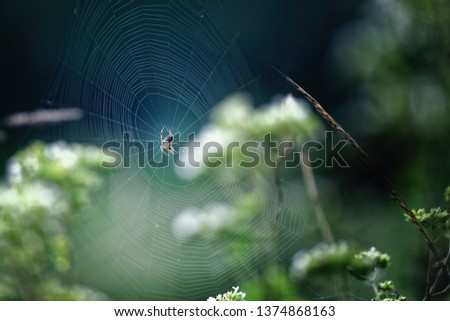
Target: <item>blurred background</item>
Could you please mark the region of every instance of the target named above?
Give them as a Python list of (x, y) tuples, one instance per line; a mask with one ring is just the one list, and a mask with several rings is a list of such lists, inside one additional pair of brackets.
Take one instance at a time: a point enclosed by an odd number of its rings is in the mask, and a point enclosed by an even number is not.
[[(29, 156), (49, 171), (33, 172), (22, 183), (46, 182), (61, 191), (67, 207), (58, 219), (58, 229), (45, 212), (46, 207), (18, 209), (25, 201), (18, 196), (16, 205), (4, 201), (14, 187), (16, 196), (27, 192), (11, 181), (11, 158), (36, 140), (49, 144), (60, 141), (100, 147), (106, 140), (119, 139), (124, 131), (131, 131), (133, 139), (159, 141), (161, 126), (168, 126), (185, 138), (190, 132), (207, 133), (208, 126), (230, 131), (241, 130), (235, 139), (259, 139), (255, 133), (221, 123), (221, 118), (210, 117), (211, 110), (225, 98), (237, 92), (247, 92), (253, 99), (238, 101), (253, 128), (301, 141), (310, 136), (255, 122), (260, 113), (281, 103), (272, 97), (294, 94), (301, 109), (308, 110), (315, 137), (321, 138), (328, 125), (315, 116), (308, 105), (271, 66), (276, 66), (313, 95), (363, 146), (381, 170), (375, 174), (360, 164), (348, 150), (344, 154), (351, 167), (314, 169), (320, 202), (336, 240), (360, 250), (374, 248), (391, 255), (391, 265), (383, 272), (401, 294), (412, 300), (423, 299), (429, 254), (422, 236), (413, 225), (406, 222), (401, 209), (390, 199), (378, 176), (386, 172), (412, 208), (448, 207), (442, 193), (450, 183), (450, 111), (449, 107), (450, 71), (450, 4), (443, 0), (239, 1), (233, 0), (220, 4), (138, 1), (5, 1), (1, 3), (0, 97), (2, 126), (0, 130), (0, 169), (3, 179), (3, 220), (0, 226), (0, 245), (10, 256), (24, 256), (21, 262), (13, 262), (6, 256), (0, 259), (1, 299), (203, 300), (239, 285), (249, 300), (341, 299), (343, 293), (333, 280), (300, 278), (292, 273), (293, 258), (296, 252), (309, 250), (323, 241), (300, 168), (281, 173), (283, 197), (281, 222), (275, 219), (280, 201), (275, 173), (260, 168), (245, 174), (220, 170), (187, 177), (178, 177), (172, 166), (166, 169), (117, 169), (100, 172), (96, 184), (76, 172), (57, 170), (65, 159), (45, 151), (55, 149), (76, 153), (80, 172), (97, 171), (79, 145), (36, 145), (15, 158), (25, 171)], [(6, 120), (12, 114), (50, 108), (79, 108), (85, 117), (77, 121), (31, 126), (9, 126)], [(346, 285), (353, 299), (370, 300), (373, 294), (365, 282), (348, 280)], [(448, 239), (436, 243), (441, 254), (448, 252)], [(29, 244), (37, 238), (43, 240), (40, 248), (30, 252)], [(11, 219), (17, 212), (24, 213), (21, 220)], [(293, 123), (308, 132), (309, 125)], [(40, 213), (34, 225), (26, 223)]]

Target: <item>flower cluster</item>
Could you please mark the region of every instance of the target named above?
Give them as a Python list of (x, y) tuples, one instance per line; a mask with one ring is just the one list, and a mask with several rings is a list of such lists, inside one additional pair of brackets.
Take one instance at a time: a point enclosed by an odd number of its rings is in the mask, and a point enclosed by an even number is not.
[(391, 260), (389, 255), (381, 252), (372, 247), (369, 251), (363, 251), (355, 255), (349, 267), (350, 274), (357, 278), (362, 280), (366, 280), (372, 277), (374, 272), (378, 269), (384, 269), (389, 265)]
[(245, 299), (246, 293), (239, 291), (239, 286), (235, 286), (237, 287), (232, 287), (234, 291), (229, 291), (223, 294), (219, 294), (215, 297), (210, 297), (206, 300), (209, 301), (245, 301)]
[(405, 301), (406, 297), (399, 294), (395, 288), (393, 282), (389, 280), (390, 281), (379, 282), (376, 286), (376, 297), (372, 300), (375, 301)]
[[(100, 164), (102, 155), (100, 149), (75, 144), (57, 143), (49, 145), (37, 142), (20, 152), (9, 161), (6, 182), (0, 184), (0, 251), (3, 255), (0, 264), (0, 299), (19, 300), (85, 299), (102, 297), (100, 293), (72, 284), (68, 284), (61, 279), (67, 279), (73, 266), (71, 241), (69, 233), (72, 220), (79, 211), (90, 203), (90, 194), (102, 181)], [(55, 276), (66, 276), (60, 278)]]
[[(213, 142), (220, 145), (225, 152), (214, 158), (209, 156), (209, 161), (219, 160), (223, 161), (227, 159), (233, 168), (238, 168), (237, 164), (245, 158), (242, 152), (239, 148), (228, 149), (231, 143), (241, 144), (251, 142), (261, 142), (268, 132), (279, 143), (286, 141), (291, 141), (295, 143), (303, 142), (315, 135), (320, 127), (320, 122), (317, 116), (310, 111), (303, 102), (289, 95), (282, 99), (278, 98), (268, 105), (256, 109), (252, 106), (249, 98), (241, 93), (227, 99), (212, 110), (212, 122), (201, 130), (195, 137), (195, 141), (201, 143), (194, 150), (194, 155), (187, 154), (184, 149), (180, 149), (180, 160), (187, 166), (181, 167), (176, 167), (177, 174), (184, 179), (191, 180), (196, 178), (206, 170), (206, 166), (190, 166), (189, 156), (196, 163), (203, 164), (208, 163), (204, 148), (206, 144)], [(264, 150), (255, 147), (255, 152), (261, 154)]]
[[(441, 232), (444, 237), (450, 238), (450, 211), (446, 210), (443, 210), (439, 207), (435, 208), (431, 208), (429, 212), (424, 209), (412, 210), (417, 219), (424, 227), (429, 229), (433, 231), (433, 233), (437, 232)], [(450, 202), (450, 185), (444, 192), (444, 197), (447, 202)], [(404, 215), (407, 221), (413, 222), (412, 218), (406, 213)]]

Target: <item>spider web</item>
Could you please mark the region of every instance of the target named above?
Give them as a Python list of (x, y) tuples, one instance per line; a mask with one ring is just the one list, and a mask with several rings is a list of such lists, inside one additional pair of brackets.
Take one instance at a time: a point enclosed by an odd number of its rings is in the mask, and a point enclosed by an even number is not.
[[(134, 140), (159, 142), (161, 128), (165, 126), (184, 138), (208, 122), (210, 109), (233, 92), (245, 91), (255, 96), (262, 96), (259, 77), (251, 72), (239, 46), (239, 34), (228, 22), (225, 9), (216, 1), (118, 1), (81, 1), (77, 3), (66, 44), (61, 54), (47, 98), (47, 104), (63, 107), (76, 106), (84, 111), (84, 120), (75, 124), (64, 124), (53, 130), (52, 136), (99, 145), (110, 140), (121, 141), (124, 132), (129, 132)], [(95, 195), (95, 208), (82, 218), (76, 227), (75, 244), (79, 276), (82, 282), (102, 290), (115, 299), (143, 299), (152, 300), (203, 299), (228, 289), (254, 276), (263, 268), (277, 261), (290, 260), (299, 243), (308, 242), (308, 225), (302, 198), (292, 192), (287, 183), (282, 219), (278, 223), (280, 247), (268, 257), (266, 252), (256, 250), (250, 255), (240, 257), (238, 264), (233, 263), (229, 252), (224, 245), (215, 243), (206, 238), (193, 238), (182, 242), (174, 237), (172, 223), (177, 214), (187, 208), (202, 208), (212, 203), (234, 203), (237, 195), (259, 188), (257, 182), (228, 183), (226, 177), (214, 176), (188, 182), (179, 179), (174, 175), (173, 166), (166, 168), (115, 169), (104, 190)], [(274, 193), (262, 219), (268, 223), (260, 228), (259, 234), (269, 233), (275, 221), (275, 214), (278, 204)], [(228, 237), (245, 248), (247, 242), (244, 236), (256, 232), (250, 229)], [(154, 152), (159, 153), (158, 142)]]

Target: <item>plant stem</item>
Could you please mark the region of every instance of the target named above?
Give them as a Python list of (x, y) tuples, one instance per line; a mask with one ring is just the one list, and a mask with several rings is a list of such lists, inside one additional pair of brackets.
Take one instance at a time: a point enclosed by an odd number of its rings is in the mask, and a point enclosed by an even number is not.
[[(429, 251), (428, 264), (427, 271), (426, 284), (426, 288), (425, 297), (429, 295), (430, 293), (430, 280), (431, 270), (433, 262), (432, 258), (433, 259), (431, 251)], [(432, 232), (431, 230), (432, 235), (432, 239), (435, 239), (435, 230), (433, 225), (432, 227)]]
[[(446, 292), (449, 288), (450, 284), (450, 281), (449, 283), (444, 290), (438, 292), (434, 292), (440, 278), (445, 269), (447, 268), (443, 269), (441, 268), (438, 272), (434, 281), (430, 288), (429, 292), (427, 292), (423, 300), (427, 300), (434, 296), (439, 295)], [(443, 263), (444, 267), (445, 267), (449, 264), (450, 260), (450, 252), (449, 252), (446, 257)], [(447, 273), (447, 277), (449, 277), (448, 272)]]
[(372, 288), (375, 294), (375, 298), (378, 299), (379, 294), (377, 286), (375, 282), (373, 281), (371, 282)]
[(432, 254), (430, 250), (429, 252), (428, 265), (427, 269), (426, 286), (425, 297), (429, 296), (430, 292), (430, 278), (432, 263)]
[(311, 202), (312, 202), (314, 211), (318, 224), (320, 230), (323, 238), (327, 244), (332, 245), (335, 243), (334, 237), (328, 221), (323, 210), (319, 200), (317, 186), (313, 170), (309, 165), (308, 156), (302, 153), (302, 161), (300, 162), (302, 171), (304, 178), (306, 189)]
[[(303, 175), (308, 196), (313, 205), (313, 207), (317, 222), (323, 238), (325, 242), (329, 245), (335, 245), (335, 240), (333, 234), (328, 221), (319, 200), (319, 196), (316, 182), (313, 170), (309, 165), (308, 156), (302, 153), (302, 159), (300, 163)], [(337, 276), (335, 281), (338, 289), (339, 289), (343, 300), (348, 301), (353, 299), (348, 288), (347, 280), (344, 275), (341, 277)]]
[(450, 282), (447, 286), (447, 287), (440, 291), (434, 293), (429, 296), (431, 297), (438, 296), (447, 292), (450, 288)]
[(374, 301), (375, 300), (379, 300), (379, 291), (376, 282), (378, 271), (376, 267), (373, 273), (369, 278), (369, 282), (370, 282), (375, 295)]

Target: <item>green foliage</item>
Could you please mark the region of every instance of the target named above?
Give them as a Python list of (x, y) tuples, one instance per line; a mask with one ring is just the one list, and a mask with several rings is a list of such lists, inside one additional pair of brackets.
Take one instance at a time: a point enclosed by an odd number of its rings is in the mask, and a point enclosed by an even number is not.
[(405, 301), (406, 297), (399, 294), (395, 288), (393, 282), (389, 280), (390, 281), (386, 281), (380, 282), (376, 285), (375, 289), (376, 297), (372, 300), (377, 301)]
[[(436, 289), (442, 270), (446, 269), (448, 265), (448, 259), (450, 251), (450, 245), (445, 238), (450, 239), (450, 212), (446, 210), (442, 210), (438, 207), (436, 208), (431, 208), (428, 213), (425, 209), (413, 210), (413, 213), (417, 219), (428, 232), (431, 236), (432, 245), (436, 248), (441, 244), (446, 248), (445, 253), (446, 259), (440, 262), (439, 254), (430, 252), (428, 271), (426, 290), (425, 299), (430, 299), (431, 297), (443, 294), (448, 291), (448, 286), (443, 289), (445, 290), (437, 291)], [(439, 265), (441, 270), (436, 273), (433, 283), (430, 283), (431, 278), (430, 277), (433, 264)], [(448, 201), (449, 191), (449, 187), (447, 187), (444, 193), (445, 200)], [(414, 224), (414, 222), (410, 216), (405, 214), (406, 220)], [(444, 237), (445, 242), (439, 242)]]
[[(449, 2), (439, 0), (402, 0), (396, 1), (370, 0), (361, 6), (362, 17), (341, 30), (335, 42), (337, 65), (353, 93), (351, 101), (342, 106), (344, 116), (353, 118), (351, 131), (362, 135), (367, 143), (372, 143), (371, 155), (377, 163), (387, 165), (395, 181), (406, 182), (399, 188), (406, 199), (419, 204), (436, 198), (436, 188), (442, 185), (449, 176), (448, 156), (449, 137), (449, 109), (450, 70), (448, 62), (450, 26), (448, 17), (450, 10)], [(448, 252), (448, 240), (441, 236), (449, 236), (448, 209), (435, 206), (435, 208), (414, 210), (414, 214), (425, 229), (438, 255), (430, 254), (430, 266), (436, 267), (437, 260), (442, 260)], [(408, 281), (406, 276), (427, 280), (427, 292), (433, 283), (436, 270), (430, 267), (428, 277), (418, 272), (427, 269), (422, 267), (426, 254), (415, 250), (403, 255), (404, 260), (395, 271), (399, 284), (409, 292), (420, 295), (423, 290), (420, 283)], [(402, 229), (386, 216), (377, 220), (387, 221), (385, 230), (394, 235), (395, 241), (388, 237), (378, 239), (381, 247), (391, 246), (393, 259), (403, 251), (395, 248), (399, 241), (415, 243), (413, 236), (400, 235)], [(445, 191), (446, 200), (450, 200), (450, 188)], [(377, 222), (375, 232), (385, 223)], [(412, 223), (411, 217), (406, 214), (406, 219)]]
[[(430, 229), (434, 236), (437, 232), (441, 232), (443, 236), (450, 238), (450, 212), (446, 210), (443, 210), (439, 207), (436, 208), (431, 208), (428, 213), (425, 209), (413, 210), (413, 211), (418, 221), (426, 228)], [(444, 197), (448, 202), (448, 194), (450, 189), (448, 186), (444, 193)], [(410, 216), (406, 214), (404, 214), (407, 220), (412, 223), (413, 222)], [(439, 239), (440, 235), (436, 238)]]
[(49, 186), (56, 188), (64, 194), (64, 199), (68, 204), (71, 210), (78, 210), (89, 204), (89, 192), (101, 184), (101, 173), (106, 172), (106, 169), (100, 166), (104, 156), (97, 147), (85, 146), (78, 144), (69, 145), (63, 142), (46, 145), (40, 142), (36, 142), (26, 149), (20, 152), (10, 161), (9, 168), (9, 182), (18, 185), (24, 185), (28, 183), (41, 182)]
[(375, 296), (372, 300), (389, 300), (402, 301), (407, 299), (403, 296), (399, 295), (392, 282), (388, 281), (377, 282), (377, 277), (378, 271), (386, 268), (390, 263), (391, 259), (389, 255), (372, 248), (368, 251), (362, 251), (354, 255), (344, 242), (337, 245), (331, 245), (319, 244), (309, 251), (301, 251), (295, 255), (291, 269), (291, 274), (301, 279), (309, 280), (312, 277), (316, 277), (329, 283), (330, 278), (344, 275), (347, 271), (353, 276), (359, 280), (368, 281), (372, 286)]
[[(396, 158), (391, 171), (405, 180), (418, 200), (437, 185), (435, 177), (447, 177), (446, 159), (439, 152), (434, 157), (430, 150), (442, 146), (448, 151), (448, 112), (450, 83), (448, 57), (450, 50), (448, 21), (450, 6), (441, 0), (386, 1), (370, 0), (364, 16), (336, 43), (341, 68), (358, 87), (355, 102), (345, 117), (353, 117), (369, 139), (378, 139), (385, 144), (376, 144), (377, 154), (386, 159), (386, 149), (394, 146)], [(295, 256), (289, 274), (285, 266), (273, 265), (270, 260), (282, 253), (290, 254), (290, 248), (279, 249), (280, 237), (288, 245), (290, 219), (283, 220), (279, 231), (274, 219), (274, 197), (273, 170), (262, 166), (250, 171), (235, 165), (245, 157), (235, 148), (223, 160), (233, 156), (232, 168), (217, 171), (205, 168), (177, 169), (183, 178), (196, 179), (201, 174), (221, 177), (207, 180), (230, 185), (216, 187), (221, 203), (203, 204), (181, 210), (173, 222), (175, 238), (189, 245), (191, 239), (202, 238), (202, 243), (220, 249), (214, 263), (222, 268), (221, 256), (226, 257), (223, 269), (232, 278), (249, 270), (252, 277), (242, 285), (250, 299), (289, 300), (308, 299), (296, 281), (307, 282), (319, 279), (329, 288), (334, 287), (329, 278), (348, 272), (356, 278), (372, 285), (376, 300), (404, 300), (391, 281), (379, 281), (379, 273), (390, 265), (390, 256), (373, 249), (356, 254), (345, 242), (334, 244), (316, 244), (312, 249), (299, 251)], [(82, 300), (103, 298), (102, 294), (74, 283), (71, 232), (73, 219), (89, 206), (92, 192), (102, 183), (101, 155), (97, 148), (60, 143), (49, 146), (37, 142), (10, 160), (8, 180), (0, 186), (0, 299)], [(254, 108), (247, 97), (239, 95), (225, 101), (213, 112), (212, 122), (201, 130), (199, 137), (202, 142), (215, 141), (224, 145), (231, 141), (260, 140), (270, 131), (275, 139), (301, 142), (317, 134), (320, 127), (320, 120), (299, 101), (290, 96), (259, 108)], [(449, 236), (449, 212), (438, 207), (427, 210), (421, 209), (414, 211), (418, 219), (431, 233), (433, 240), (439, 240), (442, 235)], [(247, 295), (234, 286), (233, 290), (209, 299), (219, 301), (244, 300)], [(331, 203), (334, 217), (348, 217), (346, 211), (339, 212), (340, 199), (327, 196), (324, 203)], [(289, 201), (304, 192), (299, 184), (281, 188), (291, 193), (283, 201)], [(378, 215), (375, 231), (397, 229), (385, 226)], [(378, 241), (394, 246), (399, 235), (394, 235), (395, 239), (379, 237)], [(159, 187), (173, 198), (182, 197), (174, 190), (167, 191), (167, 185)], [(402, 262), (398, 273), (403, 274), (413, 264)], [(226, 188), (233, 185), (236, 181), (245, 181), (245, 188)], [(302, 238), (312, 240), (314, 236), (302, 231)], [(450, 203), (450, 185), (445, 192), (445, 199)], [(403, 285), (409, 283), (412, 291), (418, 282), (403, 281)], [(409, 129), (406, 142), (400, 135)], [(322, 178), (321, 187), (332, 183)], [(378, 208), (365, 202), (367, 208)], [(342, 223), (349, 229), (355, 225)], [(445, 166), (436, 166), (443, 161)]]
[(315, 134), (320, 125), (318, 117), (314, 114), (300, 101), (289, 95), (281, 99), (276, 99), (270, 104), (266, 106), (262, 106), (256, 109), (251, 106), (250, 99), (246, 96), (241, 94), (232, 96), (216, 107), (212, 115), (212, 125), (224, 131), (228, 131), (230, 135), (234, 132), (237, 137), (247, 140), (259, 140), (266, 134), (270, 132), (277, 139), (295, 139), (309, 137)]
[[(353, 110), (364, 125), (366, 131), (394, 130), (398, 132), (411, 129), (409, 139), (415, 134), (425, 140), (441, 136), (442, 131), (448, 124), (448, 101), (446, 93), (450, 87), (449, 68), (446, 58), (450, 49), (449, 37), (450, 31), (447, 17), (450, 11), (450, 6), (442, 0), (416, 1), (405, 0), (393, 1), (371, 0), (363, 7), (363, 19), (357, 21), (353, 27), (346, 30), (337, 41), (335, 50), (338, 66), (346, 77), (359, 87)], [(417, 147), (423, 148), (422, 144), (413, 144), (417, 153)], [(442, 137), (446, 142), (448, 137)]]
[(295, 280), (291, 275), (287, 273), (284, 267), (280, 265), (273, 265), (268, 267), (263, 271), (244, 283), (243, 283), (242, 287), (246, 292), (249, 300), (260, 301), (292, 301), (305, 300), (299, 293)]
[(245, 301), (245, 299), (246, 293), (239, 291), (239, 286), (235, 286), (237, 287), (233, 287), (233, 291), (229, 291), (223, 294), (219, 294), (215, 297), (209, 297), (207, 301)]
[[(422, 224), (424, 227), (433, 228), (438, 227), (447, 230), (449, 226), (450, 216), (449, 212), (438, 207), (439, 208), (431, 208), (429, 212), (426, 212), (425, 209), (413, 210), (413, 212), (417, 218)], [(407, 221), (413, 222), (409, 215), (405, 214)]]
[[(340, 284), (340, 291), (346, 291), (346, 273), (371, 284), (375, 295), (374, 300), (404, 300), (405, 298), (397, 293), (391, 281), (378, 281), (378, 272), (388, 267), (391, 261), (390, 256), (373, 248), (356, 254), (345, 242), (317, 243), (312, 249), (299, 251), (294, 256), (289, 275), (281, 267), (271, 266), (244, 284), (252, 299), (268, 300), (272, 299), (299, 299), (298, 290), (292, 281), (296, 279), (308, 282), (312, 279), (321, 280), (328, 286), (333, 283)], [(257, 168), (248, 173), (234, 177), (231, 181), (252, 177), (256, 183), (254, 188), (242, 193), (234, 200), (233, 205), (209, 206), (202, 210), (195, 210), (195, 215), (189, 214), (187, 218), (180, 214), (178, 218), (180, 223), (178, 230), (186, 233), (186, 221), (191, 226), (197, 226), (191, 234), (184, 234), (181, 239), (185, 239), (193, 236), (206, 238), (211, 242), (216, 242), (229, 247), (227, 253), (232, 259), (233, 267), (240, 264), (243, 258), (261, 250), (261, 242), (266, 243), (264, 257), (270, 257), (270, 253), (276, 249), (276, 230), (260, 219), (269, 204), (267, 195), (271, 193), (267, 177), (268, 171), (264, 168)], [(270, 128), (273, 135), (279, 139), (304, 139), (312, 134), (311, 127), (301, 127), (301, 123), (296, 123), (303, 117), (284, 118), (275, 114), (285, 115), (280, 111), (285, 103), (281, 102), (279, 106), (273, 105), (269, 108), (253, 110), (242, 96), (235, 96), (218, 107), (213, 114), (213, 122), (200, 133), (201, 138), (223, 138), (217, 140), (223, 143), (233, 140), (250, 139), (257, 140)], [(269, 231), (265, 233), (249, 235), (250, 225), (257, 231)], [(272, 117), (285, 125), (278, 127), (275, 123), (270, 126)], [(233, 160), (241, 160), (243, 156), (234, 151)], [(252, 126), (248, 126), (244, 119), (252, 119)], [(287, 121), (294, 122), (291, 131)], [(294, 109), (300, 111), (298, 104)], [(286, 114), (296, 114), (292, 111)], [(220, 170), (218, 176), (224, 173)], [(225, 155), (226, 159), (232, 155)]]
[(354, 256), (354, 258), (348, 268), (349, 273), (357, 279), (369, 282), (372, 286), (375, 296), (372, 300), (377, 301), (402, 301), (406, 300), (406, 297), (400, 295), (395, 288), (392, 281), (388, 280), (377, 283), (377, 275), (380, 270), (387, 268), (391, 261), (390, 255), (381, 252), (372, 247), (369, 251), (362, 251)]
[[(277, 227), (266, 217), (274, 214), (270, 209), (273, 204), (272, 195), (277, 192), (273, 185), (275, 169), (264, 165), (263, 162), (249, 169), (239, 165), (240, 161), (247, 160), (238, 147), (226, 153), (221, 159), (208, 157), (210, 162), (218, 160), (230, 163), (230, 165), (213, 168), (208, 167), (194, 168), (175, 168), (180, 177), (191, 180), (199, 179), (203, 176), (218, 176), (221, 184), (218, 188), (233, 189), (237, 186), (246, 186), (243, 190), (233, 195), (232, 200), (211, 203), (199, 208), (188, 208), (181, 211), (175, 218), (172, 225), (175, 236), (178, 240), (186, 242), (193, 238), (200, 238), (215, 246), (226, 254), (226, 265), (230, 268), (260, 269), (262, 264), (267, 263), (277, 249)], [(296, 143), (301, 143), (317, 134), (321, 126), (318, 117), (310, 111), (304, 102), (289, 95), (281, 99), (276, 99), (268, 105), (254, 108), (246, 95), (238, 94), (227, 99), (213, 110), (210, 124), (201, 129), (196, 139), (200, 142), (200, 146), (212, 141), (217, 142), (224, 148), (231, 142), (263, 141), (265, 135), (270, 133), (274, 141), (292, 140)], [(271, 270), (271, 275), (277, 274), (277, 282), (288, 283), (288, 276), (279, 271)], [(268, 288), (280, 294), (270, 282), (260, 283), (265, 290), (261, 289), (262, 293), (269, 293)], [(251, 261), (249, 268), (247, 258), (257, 256), (262, 258), (263, 262)], [(201, 165), (205, 156), (201, 153), (193, 155)], [(254, 151), (259, 153), (262, 159), (262, 151), (260, 147)], [(272, 160), (279, 156), (275, 151)], [(264, 276), (259, 277), (266, 280)]]
[(2, 257), (0, 264), (0, 299), (53, 300), (93, 299), (103, 297), (94, 291), (73, 284), (72, 269), (71, 224), (76, 215), (90, 203), (90, 193), (102, 184), (102, 176), (100, 166), (102, 154), (99, 149), (75, 144), (56, 143), (49, 145), (36, 142), (12, 158), (9, 163), (7, 180), (0, 187), (0, 250)]
[(304, 278), (313, 276), (322, 277), (326, 277), (337, 273), (340, 274), (346, 273), (348, 267), (352, 259), (353, 253), (347, 244), (342, 242), (343, 243), (329, 245), (322, 243), (317, 244), (314, 248), (308, 251), (300, 251), (294, 256), (291, 271), (292, 274), (300, 278)]

